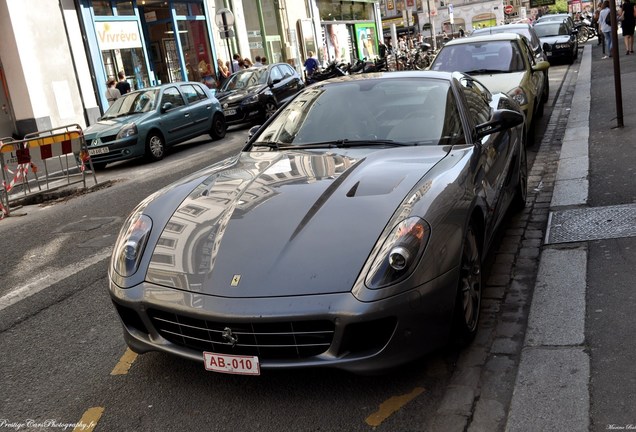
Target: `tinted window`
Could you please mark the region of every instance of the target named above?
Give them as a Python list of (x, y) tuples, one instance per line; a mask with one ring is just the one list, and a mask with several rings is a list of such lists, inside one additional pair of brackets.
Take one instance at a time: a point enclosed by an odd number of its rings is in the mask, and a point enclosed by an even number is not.
[(281, 80), (283, 77), (283, 75), (278, 67), (273, 67), (270, 72), (270, 82), (272, 82), (275, 80)]
[(462, 88), (467, 104), (468, 111), (474, 125), (479, 125), (489, 120), (491, 109), (489, 104), (490, 96), (487, 90), (482, 87), (479, 83), (469, 79), (461, 79)]
[(181, 85), (181, 89), (186, 98), (189, 103), (193, 103), (199, 100), (207, 98), (206, 97), (201, 88), (197, 86), (190, 84), (185, 85)]
[(290, 66), (286, 65), (279, 65), (278, 68), (279, 68), (281, 72), (283, 77), (286, 78), (294, 75), (294, 71)]
[(184, 106), (185, 103), (181, 94), (176, 87), (168, 87), (164, 92), (162, 99), (162, 105), (168, 102), (172, 103), (174, 107)]
[(305, 90), (280, 112), (272, 122), (258, 137), (258, 141), (275, 141), (285, 145), (300, 145), (347, 140), (389, 140), (399, 143), (428, 145), (451, 144), (465, 142), (458, 106), (448, 81), (437, 79), (417, 79), (410, 77), (378, 80), (353, 81), (314, 86)]
[(459, 71), (471, 74), (485, 73), (489, 71), (512, 72), (525, 70), (525, 64), (523, 60), (523, 56), (518, 45), (515, 41), (487, 41), (485, 42), (475, 42), (444, 46), (432, 64), (431, 69), (439, 71)]

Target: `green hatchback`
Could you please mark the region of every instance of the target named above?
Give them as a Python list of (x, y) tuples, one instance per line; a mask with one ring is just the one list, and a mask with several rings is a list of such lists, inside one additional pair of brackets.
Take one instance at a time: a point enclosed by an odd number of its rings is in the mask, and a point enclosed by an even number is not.
[(204, 134), (209, 134), (215, 140), (224, 138), (227, 128), (224, 113), (218, 101), (205, 86), (197, 82), (178, 82), (144, 89), (125, 94), (116, 100), (96, 123), (86, 128), (84, 132), (89, 154), (95, 169), (104, 168), (107, 163), (139, 157), (144, 157), (150, 161), (157, 161), (163, 158), (168, 147)]

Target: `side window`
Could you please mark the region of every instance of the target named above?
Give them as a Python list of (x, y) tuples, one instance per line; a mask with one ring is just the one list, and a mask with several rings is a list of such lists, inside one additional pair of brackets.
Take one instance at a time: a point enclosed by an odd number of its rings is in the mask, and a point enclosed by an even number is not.
[(203, 100), (208, 99), (208, 97), (201, 86), (193, 84), (187, 84), (181, 86), (181, 91), (185, 96), (188, 103), (193, 103), (199, 100)]
[(180, 107), (186, 105), (181, 94), (176, 87), (169, 87), (163, 93), (161, 105), (162, 105), (168, 102), (172, 103), (174, 107)]
[(442, 130), (440, 144), (445, 145), (452, 145), (461, 144), (466, 142), (464, 135), (462, 120), (457, 107), (457, 102), (452, 91), (449, 88), (448, 98), (447, 96), (444, 118), (444, 122)]
[(181, 85), (181, 90), (189, 104), (195, 103), (199, 98), (199, 96), (194, 86), (190, 84), (186, 84), (188, 85)]
[(270, 82), (272, 82), (275, 80), (280, 80), (284, 77), (278, 67), (274, 67), (271, 69), (270, 76)]
[(478, 125), (484, 123), (490, 119), (490, 115), (491, 109), (489, 103), (490, 95), (485, 88), (475, 81), (467, 78), (465, 78), (459, 81), (462, 85), (461, 88), (464, 94), (467, 104), (468, 112), (474, 125)]
[(293, 75), (293, 70), (290, 66), (284, 65), (280, 65), (279, 68), (281, 69), (283, 77), (285, 78), (289, 77)]

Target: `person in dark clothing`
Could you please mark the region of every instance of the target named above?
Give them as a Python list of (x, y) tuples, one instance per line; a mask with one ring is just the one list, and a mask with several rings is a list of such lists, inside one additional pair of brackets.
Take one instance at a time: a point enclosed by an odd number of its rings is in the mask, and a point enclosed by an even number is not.
[(630, 0), (625, 0), (621, 6), (621, 12), (619, 18), (621, 22), (621, 26), (627, 55), (634, 53), (633, 49), (634, 41), (634, 33), (636, 22), (634, 15), (634, 4), (631, 3)]
[(117, 90), (119, 90), (120, 94), (123, 95), (131, 91), (131, 87), (129, 83), (126, 80), (124, 71), (122, 70), (123, 71), (119, 71), (118, 76), (119, 80), (115, 86)]

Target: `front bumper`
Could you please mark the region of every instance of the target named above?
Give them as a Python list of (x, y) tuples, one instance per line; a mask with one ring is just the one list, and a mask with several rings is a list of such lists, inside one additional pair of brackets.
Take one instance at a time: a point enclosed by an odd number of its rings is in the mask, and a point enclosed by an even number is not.
[(137, 135), (117, 140), (100, 137), (100, 145), (92, 145), (97, 137), (88, 135), (86, 137), (87, 148), (93, 163), (109, 163), (139, 157), (145, 155), (145, 144), (141, 138)]
[[(134, 352), (162, 351), (203, 363), (202, 351), (258, 355), (262, 369), (274, 369), (320, 367), (331, 367), (358, 373), (370, 373), (392, 368), (413, 360), (440, 347), (448, 340), (457, 287), (458, 269), (454, 269), (430, 282), (399, 295), (372, 303), (359, 302), (351, 293), (347, 293), (278, 298), (248, 298), (236, 299), (217, 297), (153, 285), (146, 282), (128, 289), (123, 289), (110, 282), (110, 294), (123, 324), (125, 340)], [(279, 341), (272, 339), (272, 334), (280, 335), (281, 329), (265, 335), (263, 328), (280, 329), (283, 324), (285, 328), (306, 328), (316, 322), (327, 323), (329, 335), (314, 341), (316, 346), (323, 344), (323, 348), (306, 350), (306, 346), (272, 352), (269, 348), (278, 346)], [(252, 349), (258, 352), (233, 351), (234, 347), (214, 340), (214, 326), (227, 327), (236, 332), (246, 328), (256, 329), (253, 336), (239, 335), (239, 343), (249, 340), (242, 349)], [(294, 336), (293, 340), (300, 344), (301, 336)]]
[(264, 115), (264, 110), (259, 103), (255, 102), (256, 103), (245, 104), (241, 104), (225, 107), (223, 109), (227, 124), (229, 125), (246, 123), (250, 123), (262, 119)]

